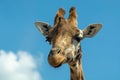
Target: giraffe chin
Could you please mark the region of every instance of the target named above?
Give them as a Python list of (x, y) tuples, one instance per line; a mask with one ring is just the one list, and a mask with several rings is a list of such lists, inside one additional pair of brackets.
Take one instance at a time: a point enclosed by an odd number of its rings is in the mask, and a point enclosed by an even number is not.
[(65, 57), (64, 56), (59, 54), (54, 54), (56, 55), (48, 56), (48, 61), (50, 65), (56, 68), (60, 67), (65, 61)]

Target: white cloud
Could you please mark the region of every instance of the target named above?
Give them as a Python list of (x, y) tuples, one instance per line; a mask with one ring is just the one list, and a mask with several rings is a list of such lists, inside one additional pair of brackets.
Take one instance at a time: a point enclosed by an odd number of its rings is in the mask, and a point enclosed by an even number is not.
[(0, 50), (0, 80), (41, 80), (41, 78), (40, 74), (37, 70), (37, 68), (36, 61), (34, 59), (28, 52), (20, 51), (16, 53), (12, 52), (5, 52), (4, 50)]

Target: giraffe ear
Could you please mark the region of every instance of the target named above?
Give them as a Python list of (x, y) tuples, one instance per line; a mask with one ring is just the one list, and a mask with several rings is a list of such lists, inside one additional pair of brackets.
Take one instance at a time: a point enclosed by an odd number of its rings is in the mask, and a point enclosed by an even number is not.
[(42, 22), (35, 22), (35, 25), (40, 32), (45, 36), (47, 36), (48, 35), (48, 31), (52, 28), (48, 23)]
[(83, 30), (83, 37), (87, 37), (90, 38), (96, 35), (99, 30), (101, 29), (102, 25), (103, 24), (92, 24), (90, 25), (86, 28)]

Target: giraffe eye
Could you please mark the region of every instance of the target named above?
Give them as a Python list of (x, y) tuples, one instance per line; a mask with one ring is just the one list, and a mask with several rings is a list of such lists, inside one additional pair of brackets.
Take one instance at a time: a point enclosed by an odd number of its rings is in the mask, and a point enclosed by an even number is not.
[(77, 42), (81, 42), (79, 41), (83, 38), (79, 37), (75, 37), (75, 39)]
[(48, 41), (51, 45), (51, 38), (50, 37), (46, 37), (46, 41)]

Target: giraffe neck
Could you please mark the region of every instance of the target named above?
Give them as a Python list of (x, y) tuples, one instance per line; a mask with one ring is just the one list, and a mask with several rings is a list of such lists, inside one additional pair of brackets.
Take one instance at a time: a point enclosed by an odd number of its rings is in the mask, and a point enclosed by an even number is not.
[(70, 72), (71, 80), (84, 80), (84, 78), (82, 68), (82, 63), (78, 61), (73, 64), (68, 66), (70, 66)]
[(82, 67), (82, 63), (81, 59), (82, 57), (82, 53), (81, 46), (78, 46), (77, 50), (76, 51), (76, 57), (73, 59), (72, 60), (69, 64), (70, 68), (70, 72), (71, 80), (84, 80), (84, 77)]

